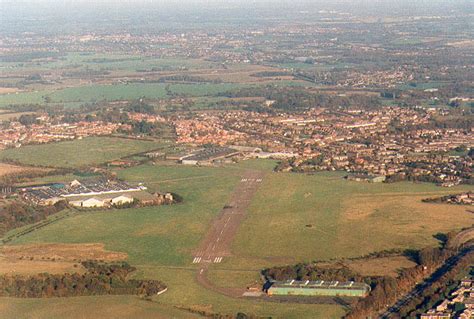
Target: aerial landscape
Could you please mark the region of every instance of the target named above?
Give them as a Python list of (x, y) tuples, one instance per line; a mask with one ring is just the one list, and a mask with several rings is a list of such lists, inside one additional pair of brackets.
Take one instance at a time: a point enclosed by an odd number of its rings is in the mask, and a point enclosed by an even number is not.
[(0, 318), (212, 318), (216, 319), (321, 318), (375, 318), (474, 319), (474, 3), (462, 0), (336, 0), (120, 0), (3, 0), (0, 9)]

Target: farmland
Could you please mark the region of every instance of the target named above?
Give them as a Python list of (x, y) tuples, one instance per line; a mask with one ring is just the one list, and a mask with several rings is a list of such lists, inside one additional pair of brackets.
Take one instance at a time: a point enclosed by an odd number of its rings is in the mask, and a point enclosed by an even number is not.
[(0, 163), (0, 177), (5, 175), (12, 174), (18, 174), (27, 171), (32, 171), (36, 169), (23, 167), (2, 163)]
[[(16, 84), (22, 89), (4, 89), (0, 94), (0, 106), (15, 108), (16, 105), (30, 104), (53, 105), (63, 105), (70, 108), (75, 108), (86, 103), (92, 103), (100, 101), (113, 101), (134, 100), (144, 97), (150, 100), (170, 99), (176, 96), (197, 97), (213, 97), (226, 91), (247, 87), (253, 83), (264, 85), (268, 83), (279, 83), (283, 85), (297, 85), (303, 82), (289, 77), (285, 79), (259, 78), (251, 75), (256, 72), (277, 70), (276, 68), (265, 66), (251, 66), (244, 64), (229, 65), (224, 68), (221, 64), (197, 59), (140, 57), (136, 55), (114, 54), (108, 55), (93, 53), (81, 53), (71, 52), (64, 55), (50, 59), (22, 62), (0, 62), (0, 69), (4, 71), (5, 77), (0, 81), (0, 86)], [(61, 81), (55, 81), (46, 85), (41, 81), (32, 82), (25, 85), (20, 80), (26, 73), (35, 75), (41, 73), (60, 72), (64, 75)], [(157, 81), (162, 77), (176, 76), (181, 75), (195, 77), (201, 79), (203, 83), (181, 81), (164, 83)], [(99, 78), (92, 81), (88, 81), (82, 78), (88, 74), (94, 74)], [(127, 80), (117, 80), (124, 76)]]
[(25, 146), (17, 149), (11, 149), (0, 151), (0, 160), (8, 160), (27, 165), (74, 168), (90, 165), (97, 165), (129, 155), (162, 147), (164, 144), (160, 142), (103, 137), (92, 137), (84, 139), (62, 142), (52, 144), (34, 145)]
[(242, 87), (243, 85), (230, 83), (216, 84), (175, 84), (169, 85), (162, 83), (153, 84), (151, 83), (133, 83), (131, 84), (118, 84), (86, 86), (80, 86), (55, 90), (47, 90), (35, 92), (27, 92), (16, 94), (0, 95), (0, 106), (12, 104), (44, 103), (48, 97), (51, 103), (65, 103), (78, 102), (87, 103), (99, 101), (133, 100), (143, 97), (150, 99), (158, 99), (169, 98), (166, 91), (167, 86), (172, 94), (195, 97), (204, 96), (213, 96), (219, 93), (232, 89)]

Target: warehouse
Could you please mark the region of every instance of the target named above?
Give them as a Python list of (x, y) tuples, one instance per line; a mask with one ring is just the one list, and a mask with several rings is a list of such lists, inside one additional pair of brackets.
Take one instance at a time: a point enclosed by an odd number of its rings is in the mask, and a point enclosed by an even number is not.
[(364, 283), (357, 283), (352, 281), (348, 282), (330, 281), (302, 281), (288, 280), (290, 281), (278, 282), (271, 282), (267, 291), (268, 295), (291, 296), (332, 296), (363, 297), (367, 296), (370, 291), (370, 286)]

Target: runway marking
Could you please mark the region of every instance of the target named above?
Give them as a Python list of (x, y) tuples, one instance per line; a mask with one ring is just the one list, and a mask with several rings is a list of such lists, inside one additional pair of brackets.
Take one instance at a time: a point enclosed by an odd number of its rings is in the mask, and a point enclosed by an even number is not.
[(201, 259), (201, 257), (194, 257), (192, 264), (193, 262), (193, 264), (200, 263)]
[(258, 179), (255, 181), (259, 182), (262, 182), (262, 179)]
[(200, 274), (202, 274), (204, 270), (203, 267), (200, 271)]
[(214, 259), (214, 263), (218, 263), (222, 262), (223, 257), (215, 257)]

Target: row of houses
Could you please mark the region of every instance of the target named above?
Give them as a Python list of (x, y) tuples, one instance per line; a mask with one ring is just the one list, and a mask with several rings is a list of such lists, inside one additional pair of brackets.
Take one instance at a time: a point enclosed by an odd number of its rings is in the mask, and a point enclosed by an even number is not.
[(425, 313), (420, 316), (420, 319), (470, 319), (474, 318), (474, 282), (473, 278), (466, 278), (461, 280), (459, 284), (447, 297), (434, 307), (430, 309)]

